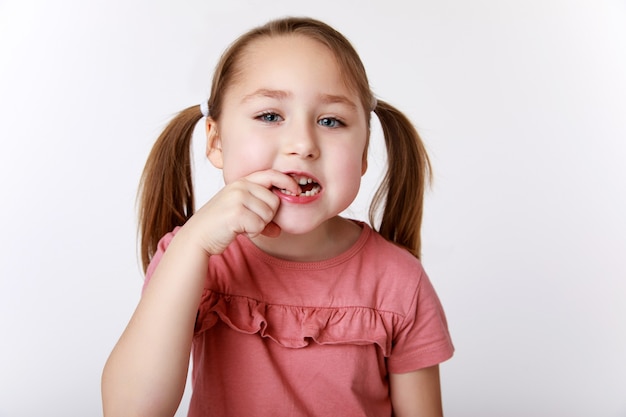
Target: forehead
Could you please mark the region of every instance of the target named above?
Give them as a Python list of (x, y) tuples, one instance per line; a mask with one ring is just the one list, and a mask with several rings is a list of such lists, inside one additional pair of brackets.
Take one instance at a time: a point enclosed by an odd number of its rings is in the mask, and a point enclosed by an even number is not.
[(291, 35), (267, 36), (255, 40), (245, 47), (236, 65), (236, 75), (233, 81), (233, 87), (240, 87), (285, 88), (298, 86), (325, 90), (340, 91), (344, 94), (356, 95), (356, 91), (337, 59), (336, 55), (328, 46), (321, 42), (304, 35), (296, 34)]

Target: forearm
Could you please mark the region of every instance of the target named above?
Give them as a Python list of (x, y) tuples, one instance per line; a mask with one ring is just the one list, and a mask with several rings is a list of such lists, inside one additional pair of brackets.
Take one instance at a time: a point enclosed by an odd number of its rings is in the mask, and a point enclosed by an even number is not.
[(107, 361), (102, 378), (102, 394), (105, 417), (139, 415), (162, 416), (172, 416), (177, 408), (183, 393), (187, 375), (193, 330), (208, 265), (208, 254), (203, 250), (189, 245), (182, 228), (169, 246), (153, 275), (128, 325)]

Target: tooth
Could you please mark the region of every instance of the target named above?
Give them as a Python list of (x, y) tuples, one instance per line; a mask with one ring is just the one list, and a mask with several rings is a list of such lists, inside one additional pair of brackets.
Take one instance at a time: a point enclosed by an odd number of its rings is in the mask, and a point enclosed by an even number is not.
[(307, 183), (311, 183), (314, 181), (310, 178), (308, 178), (307, 181)]
[(307, 183), (307, 179), (303, 177), (301, 177), (298, 181), (299, 185), (306, 185)]

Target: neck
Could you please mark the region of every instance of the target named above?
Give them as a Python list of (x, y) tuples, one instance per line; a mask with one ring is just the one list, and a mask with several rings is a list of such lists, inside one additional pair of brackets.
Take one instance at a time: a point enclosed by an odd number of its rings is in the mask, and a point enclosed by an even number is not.
[(358, 239), (361, 233), (361, 228), (352, 221), (336, 216), (309, 233), (296, 235), (282, 232), (278, 237), (272, 238), (261, 235), (252, 239), (253, 243), (263, 251), (273, 256), (290, 261), (307, 262), (320, 261), (332, 258), (339, 255), (349, 249)]

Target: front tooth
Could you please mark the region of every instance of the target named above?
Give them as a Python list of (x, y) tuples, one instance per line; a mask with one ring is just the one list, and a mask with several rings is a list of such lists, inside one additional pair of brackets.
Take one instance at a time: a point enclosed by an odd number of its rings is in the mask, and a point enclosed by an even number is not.
[(309, 182), (307, 182), (307, 178), (303, 177), (301, 177), (298, 181), (299, 185), (305, 185)]

